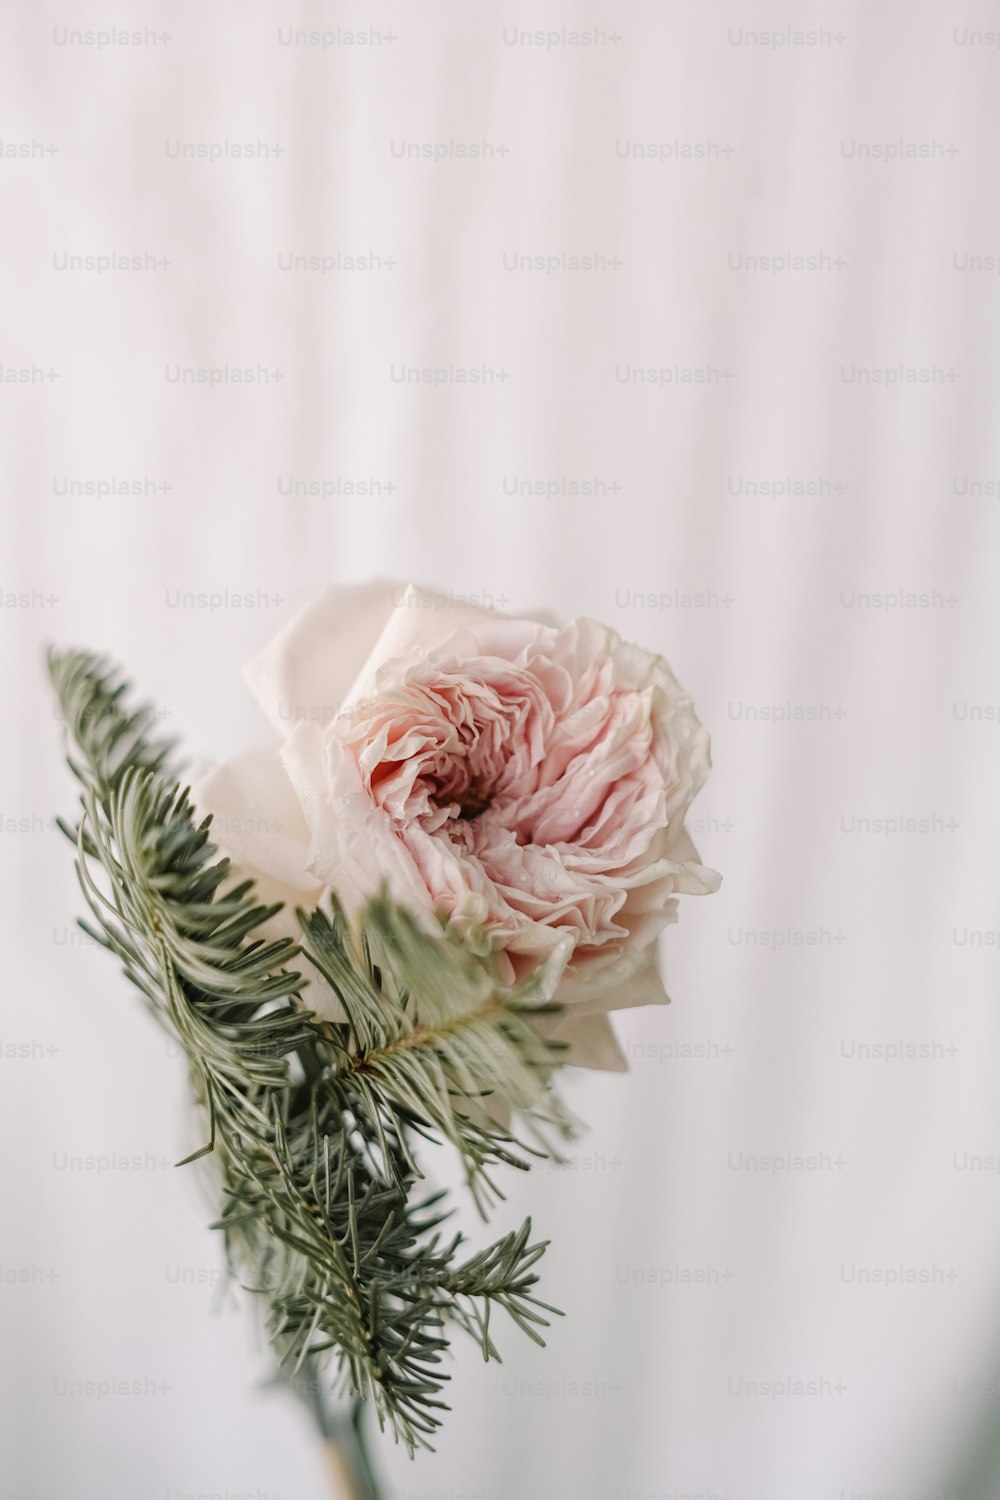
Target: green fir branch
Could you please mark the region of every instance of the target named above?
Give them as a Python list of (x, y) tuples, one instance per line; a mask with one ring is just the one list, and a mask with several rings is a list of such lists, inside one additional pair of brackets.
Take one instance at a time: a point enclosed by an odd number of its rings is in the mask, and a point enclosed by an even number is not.
[(412, 916), (382, 896), (369, 903), (360, 939), (356, 941), (336, 902), (329, 918), (322, 910), (299, 914), (306, 954), (336, 994), (348, 1019), (348, 1028), (333, 1036), (341, 1073), (353, 1074), (353, 1087), (374, 1105), (394, 1112), (398, 1128), (409, 1118), (423, 1121), (451, 1142), (462, 1156), (468, 1180), (482, 1213), (491, 1197), (503, 1197), (488, 1169), (495, 1162), (526, 1168), (525, 1147), (514, 1140), (504, 1122), (513, 1111), (520, 1115), (544, 1154), (552, 1153), (551, 1136), (569, 1134), (570, 1125), (548, 1083), (563, 1049), (534, 1030), (530, 1019), (553, 1012), (552, 994), (565, 960), (561, 951), (525, 983), (512, 989), (500, 986), (488, 963), (457, 943), (422, 929)]
[[(84, 653), (50, 653), (49, 668), (67, 726), (70, 765), (82, 788), (78, 823), (61, 825), (76, 845), (78, 875), (93, 920), (80, 925), (120, 959), (126, 974), (186, 1050), (195, 1094), (206, 1113), (206, 1143), (187, 1160), (213, 1153), (221, 1178), (220, 1228), (233, 1272), (262, 1304), (279, 1360), (294, 1373), (332, 1360), (332, 1381), (352, 1397), (372, 1400), (380, 1422), (411, 1450), (426, 1445), (441, 1422), (450, 1329), (457, 1326), (477, 1339), (486, 1359), (500, 1358), (490, 1331), (490, 1310), (499, 1308), (538, 1343), (553, 1309), (534, 1296), (544, 1243), (532, 1243), (530, 1222), (463, 1260), (463, 1235), (443, 1238), (444, 1196), (423, 1193), (413, 1143), (444, 1138), (459, 1151), (481, 1209), (499, 1190), (488, 1170), (497, 1163), (527, 1166), (525, 1151), (541, 1154), (547, 1134), (569, 1131), (549, 1083), (560, 1052), (531, 1026), (532, 1017), (551, 1012), (560, 958), (518, 989), (503, 990), (487, 962), (418, 924), (384, 896), (372, 902), (353, 925), (334, 902), (329, 912), (300, 913), (305, 945), (255, 935), (280, 908), (256, 902), (251, 881), (238, 880), (210, 840), (210, 820), (196, 821), (189, 794), (179, 783), (172, 743), (154, 736), (155, 712), (129, 707), (126, 683), (104, 660)], [(304, 1006), (303, 961), (319, 970), (340, 997), (347, 1022), (320, 1021)], [(511, 1109), (526, 1120), (537, 1144), (523, 1148), (504, 1122)]]

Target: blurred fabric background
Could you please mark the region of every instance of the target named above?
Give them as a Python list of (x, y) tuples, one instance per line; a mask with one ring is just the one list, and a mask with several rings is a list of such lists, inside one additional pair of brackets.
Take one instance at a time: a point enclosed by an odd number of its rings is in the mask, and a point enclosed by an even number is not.
[(668, 657), (713, 734), (715, 771), (692, 823), (703, 858), (726, 876), (717, 897), (686, 901), (665, 945), (671, 1007), (619, 1019), (630, 1076), (574, 1075), (566, 1093), (588, 1126), (568, 1167), (510, 1181), (507, 1216), (550, 1236), (543, 1291), (566, 1310), (544, 1353), (504, 1326), (500, 1367), (461, 1347), (439, 1452), (412, 1462), (386, 1442), (377, 1457), (394, 1500), (867, 1500), (975, 1500), (1000, 1494), (1000, 1018), (998, 446), (1000, 19), (994, 5), (931, 0), (490, 5), (449, 0), (134, 0), (128, 7), (44, 2), (7, 7), (0, 50), (2, 560), (0, 634), (6, 685), (0, 873), (3, 900), (0, 1500), (319, 1499), (327, 1480), (304, 1412), (272, 1392), (247, 1312), (223, 1296), (211, 1200), (175, 1161), (198, 1142), (183, 1067), (107, 959), (73, 932), (81, 901), (53, 816), (74, 806), (42, 645), (85, 644), (116, 656), (194, 754), (220, 758), (268, 734), (238, 676), (242, 663), (321, 586), (385, 573), (517, 609), (594, 615)]

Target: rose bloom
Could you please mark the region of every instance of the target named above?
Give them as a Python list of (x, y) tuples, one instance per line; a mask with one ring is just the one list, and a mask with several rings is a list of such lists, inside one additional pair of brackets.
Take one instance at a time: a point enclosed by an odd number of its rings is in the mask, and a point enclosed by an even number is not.
[[(293, 909), (315, 907), (331, 889), (351, 913), (383, 887), (418, 918), (485, 945), (495, 954), (501, 983), (521, 981), (546, 959), (562, 969), (555, 998), (566, 1008), (545, 1029), (567, 1044), (566, 1061), (588, 1067), (625, 1068), (606, 1012), (667, 999), (657, 968), (657, 938), (676, 917), (676, 895), (716, 890), (720, 876), (700, 863), (683, 819), (710, 768), (708, 736), (664, 659), (622, 641), (614, 631), (587, 618), (560, 627), (536, 618), (517, 618), (416, 588), (383, 582), (329, 590), (304, 609), (245, 669), (249, 686), (281, 738), (277, 748), (246, 753), (215, 770), (194, 791), (198, 808), (214, 815), (213, 836), (241, 873), (256, 878), (261, 899), (287, 903), (267, 931), (299, 936)], [(314, 973), (304, 998), (320, 1015), (343, 1020), (336, 997)]]

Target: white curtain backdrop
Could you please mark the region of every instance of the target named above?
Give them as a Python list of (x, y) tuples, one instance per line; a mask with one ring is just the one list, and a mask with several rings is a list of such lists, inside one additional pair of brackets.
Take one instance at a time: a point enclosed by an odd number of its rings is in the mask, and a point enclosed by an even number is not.
[(841, 1500), (994, 1497), (1000, 1490), (1000, 881), (997, 858), (1000, 599), (997, 593), (1000, 15), (981, 0), (559, 3), (434, 0), (134, 0), (126, 7), (24, 0), (0, 20), (0, 172), (3, 732), (0, 1320), (1, 1500), (179, 1500), (188, 1495), (319, 1500), (327, 1480), (304, 1412), (260, 1387), (268, 1369), (244, 1306), (213, 1311), (222, 1264), (208, 1195), (175, 1161), (193, 1145), (184, 1070), (107, 958), (72, 933), (81, 900), (53, 816), (74, 806), (41, 647), (82, 643), (115, 655), (194, 752), (219, 758), (268, 735), (239, 678), (240, 664), (321, 586), (384, 573), (518, 608), (596, 616), (668, 657), (713, 733), (715, 771), (693, 819), (703, 858), (726, 876), (717, 897), (687, 901), (665, 947), (671, 1007), (623, 1016), (630, 1076), (575, 1075), (567, 1096), (589, 1127), (567, 1168), (511, 1181), (506, 1216), (551, 1237), (543, 1290), (566, 1311), (544, 1352), (502, 1327), (502, 1368), (461, 1347), (439, 1452), (411, 1463), (386, 1441), (377, 1457), (395, 1500)]

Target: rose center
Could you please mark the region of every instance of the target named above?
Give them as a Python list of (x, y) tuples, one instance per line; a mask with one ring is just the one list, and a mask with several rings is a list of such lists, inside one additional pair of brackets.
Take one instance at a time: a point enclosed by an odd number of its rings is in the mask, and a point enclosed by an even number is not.
[(460, 795), (454, 798), (459, 803), (460, 809), (459, 818), (470, 820), (476, 817), (488, 808), (492, 801), (492, 792), (486, 788), (470, 786)]
[(434, 775), (427, 778), (427, 788), (431, 803), (438, 808), (453, 808), (457, 804), (459, 811), (457, 816), (464, 820), (473, 820), (489, 807), (493, 799), (493, 788), (486, 782), (469, 774), (470, 769), (466, 764), (458, 763), (449, 768), (451, 773)]

